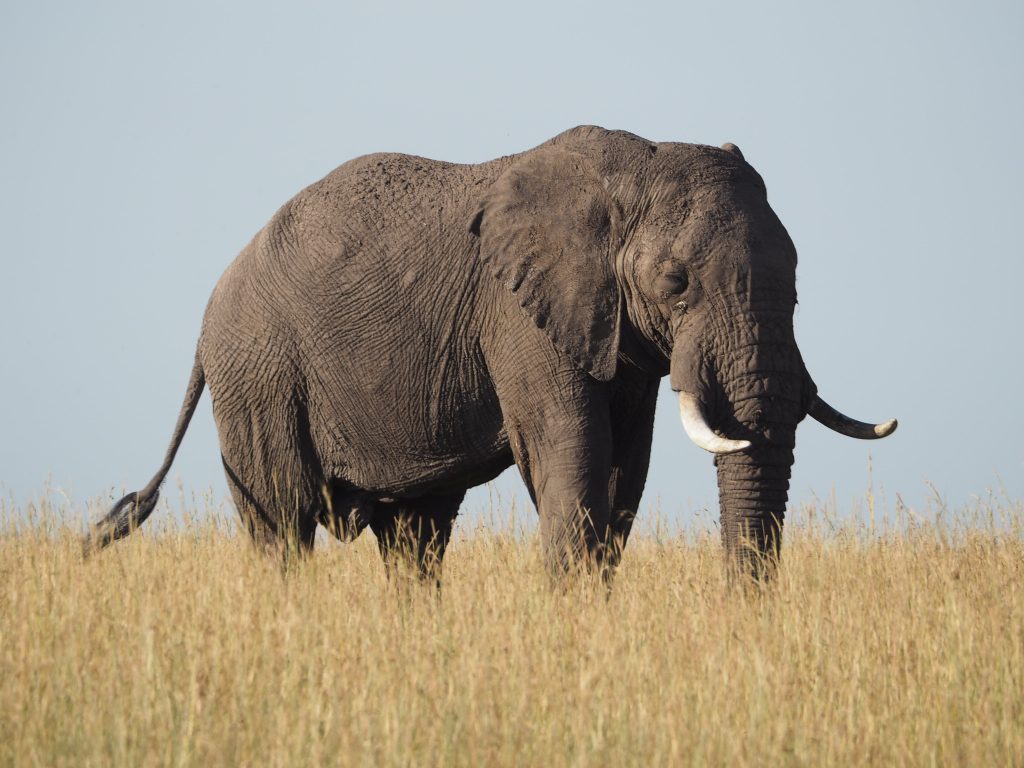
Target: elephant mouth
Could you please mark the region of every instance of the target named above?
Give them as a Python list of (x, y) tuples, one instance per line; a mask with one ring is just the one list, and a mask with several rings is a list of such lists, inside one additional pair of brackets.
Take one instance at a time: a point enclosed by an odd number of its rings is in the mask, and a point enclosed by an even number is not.
[[(680, 391), (678, 395), (681, 422), (687, 435), (698, 447), (717, 455), (725, 455), (743, 451), (751, 447), (751, 442), (747, 440), (735, 440), (718, 434), (712, 429), (707, 420), (704, 407), (700, 399), (692, 393)], [(809, 407), (807, 414), (820, 423), (838, 433), (850, 437), (860, 439), (877, 439), (886, 437), (894, 432), (898, 425), (898, 421), (893, 419), (877, 424), (858, 421), (847, 416), (831, 406), (819, 396), (815, 395)]]

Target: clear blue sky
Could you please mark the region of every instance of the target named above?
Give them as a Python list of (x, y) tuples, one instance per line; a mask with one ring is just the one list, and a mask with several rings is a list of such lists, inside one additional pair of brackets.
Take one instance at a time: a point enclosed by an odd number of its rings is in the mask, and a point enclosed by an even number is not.
[[(1021, 216), (1024, 211), (1024, 4), (980, 1), (967, 3), (500, 3), (364, 3), (353, 9), (342, 3), (5, 3), (0, 11), (0, 392), (0, 485), (19, 502), (39, 492), (48, 478), (78, 501), (139, 488), (160, 464), (183, 394), (205, 303), (221, 271), (278, 206), (304, 186), (353, 156), (384, 149), (471, 163), (528, 148), (575, 124), (593, 123), (659, 140), (738, 144), (768, 183), (769, 196), (800, 252), (797, 339), (824, 396), (859, 419), (900, 418), (897, 435), (874, 444), (843, 439), (811, 421), (800, 426), (791, 498), (796, 505), (834, 493), (843, 510), (866, 492), (870, 453), (876, 488), (920, 507), (931, 494), (926, 479), (955, 507), (1001, 483), (1013, 499), (1024, 498), (1021, 324), (1024, 283)], [(664, 384), (646, 501), (681, 519), (716, 503), (712, 461), (685, 439)], [(204, 397), (173, 471), (187, 489), (225, 491), (208, 397)], [(513, 470), (497, 481), (506, 494), (521, 487)]]

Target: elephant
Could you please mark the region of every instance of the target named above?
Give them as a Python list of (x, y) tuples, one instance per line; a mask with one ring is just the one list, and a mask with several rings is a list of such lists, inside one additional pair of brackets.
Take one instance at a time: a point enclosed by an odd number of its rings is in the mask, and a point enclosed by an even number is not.
[(872, 439), (892, 434), (898, 422), (864, 423), (846, 417), (822, 399), (796, 345), (793, 324), (797, 251), (768, 201), (764, 182), (737, 147), (650, 141), (624, 131), (581, 125), (521, 153), (478, 164), (455, 164), (400, 154), (373, 154), (348, 161), (289, 200), (226, 269), (209, 298), (185, 399), (163, 465), (145, 487), (120, 499), (83, 540), (86, 553), (102, 549), (149, 517), (204, 386), (209, 388), (227, 482), (244, 526), (254, 541), (270, 550), (301, 553), (311, 550), (318, 524), (345, 542), (371, 528), (388, 568), (402, 559), (424, 578), (437, 576), (464, 493), (516, 463), (538, 513), (544, 564), (558, 578), (573, 572), (611, 573), (621, 558), (646, 484), (659, 379), (669, 374), (687, 438), (715, 455), (726, 563), (759, 579), (778, 561), (797, 425), (807, 415), (845, 436)]

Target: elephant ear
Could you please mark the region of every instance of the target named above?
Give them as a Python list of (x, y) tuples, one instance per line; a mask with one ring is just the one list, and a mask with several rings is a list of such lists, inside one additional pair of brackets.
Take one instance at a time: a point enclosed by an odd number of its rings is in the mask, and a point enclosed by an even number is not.
[(480, 256), (500, 282), (515, 294), (520, 306), (539, 328), (544, 329), (556, 348), (566, 354), (598, 380), (610, 380), (615, 374), (619, 343), (621, 293), (611, 263), (618, 242), (621, 216), (593, 166), (579, 154), (552, 147), (534, 150), (508, 168), (496, 181), (470, 224), (470, 231), (480, 238)]
[(745, 158), (742, 152), (738, 146), (730, 142), (727, 142), (721, 146), (721, 150), (722, 149), (734, 155), (740, 159), (745, 161)]

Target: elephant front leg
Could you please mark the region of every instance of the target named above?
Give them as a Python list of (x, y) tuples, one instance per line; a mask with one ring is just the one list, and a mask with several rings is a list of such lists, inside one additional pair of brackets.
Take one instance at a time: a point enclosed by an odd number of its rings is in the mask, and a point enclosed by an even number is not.
[(616, 395), (611, 402), (612, 460), (608, 492), (611, 509), (606, 550), (607, 571), (610, 576), (619, 563), (637, 513), (648, 473), (659, 379), (638, 378), (635, 382), (628, 382)]
[(575, 417), (552, 418), (536, 431), (521, 428), (509, 430), (517, 464), (538, 508), (543, 555), (548, 569), (557, 579), (573, 573), (601, 571), (604, 567), (605, 552), (610, 513), (608, 489), (611, 463), (611, 432), (606, 409), (588, 408), (586, 412)]

